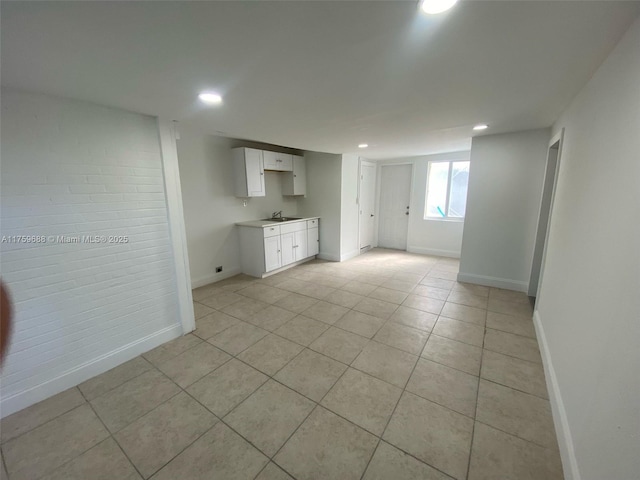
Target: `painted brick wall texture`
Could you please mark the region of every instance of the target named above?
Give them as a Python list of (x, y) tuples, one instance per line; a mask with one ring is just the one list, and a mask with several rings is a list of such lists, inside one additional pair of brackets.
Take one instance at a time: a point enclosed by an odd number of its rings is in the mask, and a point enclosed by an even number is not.
[(1, 171), (1, 268), (3, 281), (9, 286), (15, 309), (14, 331), (9, 353), (1, 374), (3, 399), (26, 391), (178, 323), (176, 290), (157, 126), (154, 118), (86, 103), (2, 89)]

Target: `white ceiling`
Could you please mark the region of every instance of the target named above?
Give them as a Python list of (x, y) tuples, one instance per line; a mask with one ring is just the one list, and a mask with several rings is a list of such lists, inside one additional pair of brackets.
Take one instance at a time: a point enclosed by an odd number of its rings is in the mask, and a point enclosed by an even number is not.
[[(92, 101), (137, 112), (179, 120), (184, 128), (297, 148), (335, 153), (358, 153), (373, 159), (417, 155), (469, 148), (472, 125), (482, 121), (491, 124), (488, 134), (549, 126), (584, 85), (640, 11), (640, 2), (582, 1), (463, 1), (446, 14), (432, 18), (418, 13), (417, 1), (171, 2), (2, 2), (1, 44), (3, 85)], [(207, 89), (218, 90), (225, 96), (220, 108), (205, 108), (196, 101), (197, 92)], [(364, 153), (356, 148), (361, 141), (371, 145)]]

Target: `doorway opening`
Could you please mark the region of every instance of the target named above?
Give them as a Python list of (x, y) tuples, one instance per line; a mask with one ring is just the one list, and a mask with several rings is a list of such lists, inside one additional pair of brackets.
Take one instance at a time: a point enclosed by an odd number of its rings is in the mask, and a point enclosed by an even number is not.
[(549, 229), (555, 194), (561, 154), (564, 129), (559, 134), (554, 137), (551, 142), (548, 151), (547, 160), (539, 217), (532, 265), (529, 283), (528, 295), (531, 299), (532, 304), (535, 304), (535, 300), (538, 296), (539, 286), (541, 282), (544, 262), (546, 255), (546, 246), (549, 234)]
[(360, 165), (359, 198), (359, 245), (361, 253), (373, 247), (375, 240), (375, 202), (376, 180), (376, 164), (371, 162), (361, 160)]

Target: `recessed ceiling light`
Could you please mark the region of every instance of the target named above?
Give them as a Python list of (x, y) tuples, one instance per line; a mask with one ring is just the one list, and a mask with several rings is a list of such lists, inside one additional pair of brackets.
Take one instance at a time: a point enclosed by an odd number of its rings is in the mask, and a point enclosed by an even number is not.
[(456, 4), (458, 0), (423, 0), (420, 7), (422, 11), (428, 14), (438, 14), (448, 10), (452, 8)]
[(484, 130), (488, 128), (488, 125), (486, 124), (479, 124), (475, 126), (474, 125), (473, 130), (477, 131)]
[(368, 146), (368, 144), (364, 143), (362, 143), (358, 145), (358, 148), (367, 148)]
[(199, 94), (198, 98), (204, 103), (211, 105), (216, 105), (222, 103), (222, 98), (219, 94), (211, 92), (203, 92)]

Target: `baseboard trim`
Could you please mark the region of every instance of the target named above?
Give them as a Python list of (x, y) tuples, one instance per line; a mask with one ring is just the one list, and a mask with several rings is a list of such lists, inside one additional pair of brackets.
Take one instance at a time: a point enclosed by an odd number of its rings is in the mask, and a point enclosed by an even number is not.
[(346, 261), (359, 255), (361, 254), (360, 249), (358, 249), (342, 255), (340, 256), (340, 260), (341, 262)]
[(222, 272), (210, 274), (196, 279), (192, 279), (191, 283), (192, 289), (193, 289), (223, 280), (239, 274), (241, 273), (241, 267), (234, 267)]
[(81, 383), (95, 376), (105, 372), (150, 350), (164, 343), (182, 335), (182, 325), (178, 323), (154, 333), (86, 363), (78, 366), (49, 381), (2, 399), (0, 403), (0, 414), (2, 418), (12, 414)]
[(457, 281), (462, 282), (475, 284), (517, 291), (526, 293), (528, 290), (528, 282), (519, 281), (515, 280), (489, 276), (471, 274), (460, 272), (457, 276)]
[(552, 412), (563, 468), (565, 480), (579, 480), (581, 479), (567, 416), (551, 357), (543, 326), (537, 309), (533, 315), (533, 320), (540, 348)]
[(413, 246), (408, 246), (407, 252), (427, 255), (444, 257), (453, 258), (460, 258), (460, 252), (458, 251), (445, 250), (437, 249), (425, 248)]

